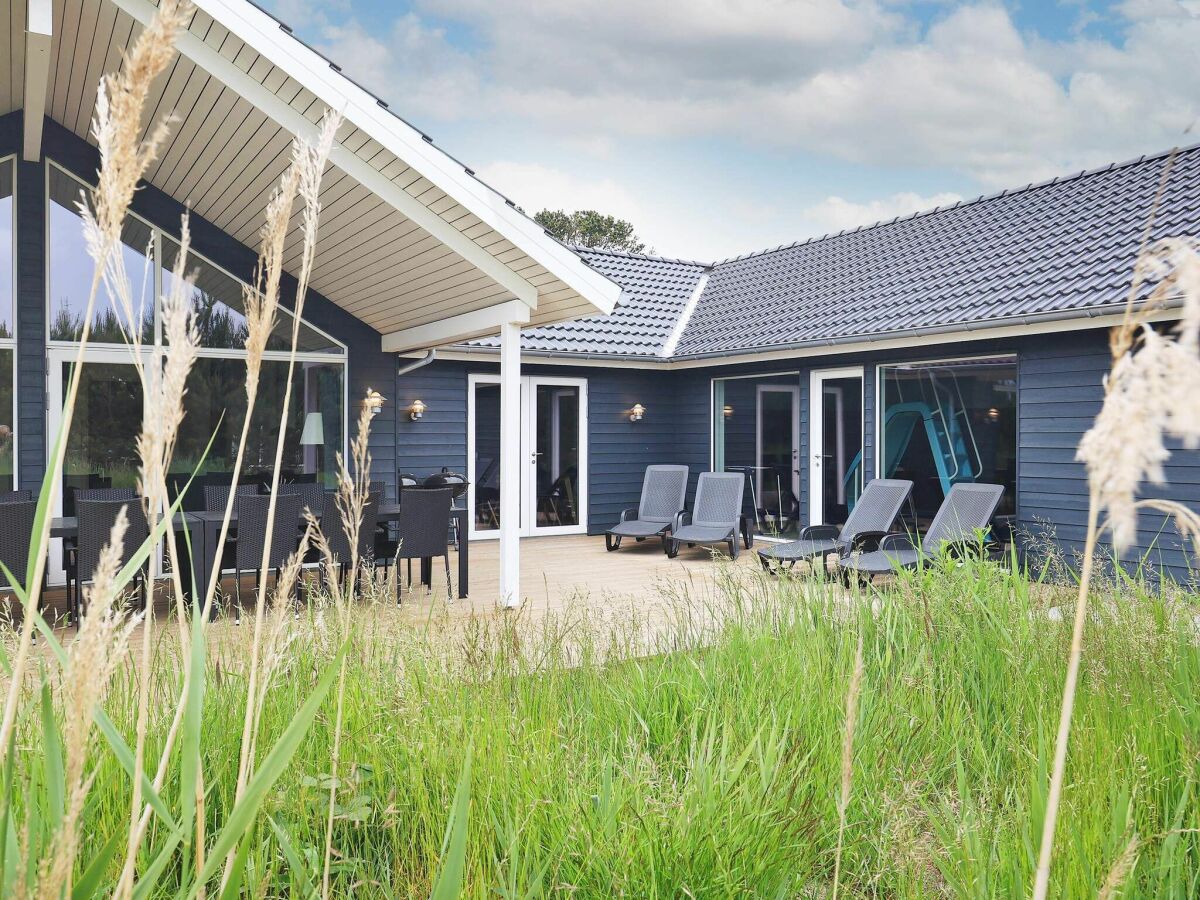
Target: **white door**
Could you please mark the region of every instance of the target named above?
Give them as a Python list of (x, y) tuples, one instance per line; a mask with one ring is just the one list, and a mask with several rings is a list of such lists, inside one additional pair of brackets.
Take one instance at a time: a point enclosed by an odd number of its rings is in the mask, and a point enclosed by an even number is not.
[(841, 524), (861, 492), (863, 467), (863, 367), (836, 368), (811, 372), (810, 389), (809, 443), (809, 519), (811, 524)]
[[(587, 520), (587, 379), (529, 376), (521, 379), (521, 429), (518, 448), (521, 460), (520, 531), (524, 536), (585, 533)], [(498, 375), (470, 375), (468, 386), (468, 496), (471, 538), (497, 538), (503, 511), (500, 506), (500, 385)]]
[(756, 503), (773, 527), (772, 532), (777, 534), (787, 527), (795, 525), (791, 521), (795, 500), (800, 496), (800, 392), (797, 384), (761, 384), (757, 386), (756, 405)]

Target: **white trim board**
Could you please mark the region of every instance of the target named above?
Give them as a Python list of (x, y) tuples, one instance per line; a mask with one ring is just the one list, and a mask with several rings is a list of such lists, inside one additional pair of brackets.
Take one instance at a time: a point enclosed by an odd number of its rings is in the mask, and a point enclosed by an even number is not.
[[(1100, 316), (996, 326), (982, 326), (976, 330), (920, 334), (808, 347), (755, 351), (713, 357), (672, 359), (649, 357), (645, 359), (613, 358), (591, 355), (576, 359), (560, 354), (525, 352), (521, 358), (522, 364), (663, 370), (710, 368), (764, 362), (795, 362), (807, 359), (866, 352), (922, 347), (936, 348), (946, 345), (1036, 335), (1112, 328), (1123, 321), (1123, 313)], [(497, 362), (498, 352), (488, 347), (472, 351), (439, 349), (438, 359), (455, 361)], [(1179, 310), (1167, 310), (1147, 315), (1145, 320), (1151, 322), (1173, 321), (1179, 318)], [(416, 358), (422, 354), (415, 353), (405, 354)]]

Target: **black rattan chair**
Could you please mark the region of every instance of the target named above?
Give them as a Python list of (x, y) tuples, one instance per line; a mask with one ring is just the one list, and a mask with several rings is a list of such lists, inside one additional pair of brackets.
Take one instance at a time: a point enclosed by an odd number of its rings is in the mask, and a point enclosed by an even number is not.
[(314, 483), (292, 483), (279, 485), (280, 496), (294, 495), (300, 497), (300, 508), (301, 514), (306, 508), (311, 510), (316, 515), (321, 515), (323, 511), (326, 491), (322, 485)]
[[(3, 517), (0, 521), (0, 560), (17, 579), (23, 579), (26, 573), (31, 545), (31, 538), (34, 520), (36, 515), (37, 502), (27, 498), (23, 500), (12, 500), (4, 501)], [(13, 587), (0, 570), (0, 589)], [(40, 596), (35, 603), (35, 608), (40, 610)], [(31, 493), (25, 490), (11, 493)]]
[(26, 502), (33, 499), (31, 490), (24, 489), (22, 490), (13, 490), (0, 492), (0, 503)]
[(240, 588), (242, 572), (255, 572), (256, 590), (261, 590), (261, 566), (269, 535), (270, 544), (267, 556), (267, 568), (276, 570), (277, 584), (282, 569), (288, 558), (296, 550), (297, 532), (301, 509), (301, 498), (299, 494), (281, 494), (275, 500), (275, 511), (271, 531), (267, 527), (272, 497), (265, 495), (238, 494), (234, 500), (238, 531), (235, 543), (234, 563), (235, 577), (235, 623), (240, 624), (241, 601)]
[(453, 596), (450, 574), (449, 557), (449, 531), (447, 526), (454, 489), (447, 487), (404, 491), (401, 496), (400, 513), (394, 532), (395, 544), (388, 557), (397, 563), (397, 605), (401, 602), (399, 563), (401, 559), (409, 560), (409, 584), (411, 588), (411, 559), (430, 559), (441, 555), (444, 561), (448, 599)]
[[(232, 487), (230, 483), (220, 485), (205, 485), (204, 489), (205, 503), (205, 511), (210, 512), (224, 512)], [(238, 496), (252, 496), (258, 494), (259, 490), (258, 484), (239, 484), (236, 492)]]
[[(121, 509), (125, 507), (128, 526), (124, 539), (120, 560), (121, 567), (128, 563), (135, 552), (149, 537), (149, 528), (141, 502), (136, 498), (106, 499), (85, 499), (81, 491), (76, 502), (78, 536), (76, 546), (69, 548), (66, 560), (68, 599), (77, 622), (83, 613), (82, 584), (91, 580), (99, 561), (101, 552), (110, 539), (112, 527)], [(143, 611), (148, 603), (147, 571), (143, 569), (134, 577), (140, 588)], [(128, 489), (106, 489), (105, 491), (122, 491)]]
[[(337, 494), (332, 492), (325, 495), (324, 508), (321, 519), (322, 530), (334, 558), (339, 565), (343, 579), (348, 572), (353, 554), (349, 536), (337, 507)], [(357, 551), (359, 566), (374, 566), (376, 532), (378, 524), (378, 509), (382, 499), (379, 493), (369, 492), (367, 501), (364, 506), (358, 533), (358, 546)]]

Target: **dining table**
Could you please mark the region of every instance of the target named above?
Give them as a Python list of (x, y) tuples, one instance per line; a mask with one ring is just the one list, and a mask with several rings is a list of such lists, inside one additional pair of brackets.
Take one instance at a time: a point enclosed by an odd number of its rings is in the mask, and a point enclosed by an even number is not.
[[(185, 511), (176, 514), (174, 520), (175, 532), (182, 537), (186, 533), (191, 550), (192, 575), (197, 585), (206, 585), (219, 556), (220, 533), (224, 516), (223, 511)], [(469, 587), (469, 543), (465, 538), (468, 526), (466, 508), (451, 508), (447, 528), (454, 521), (459, 537), (457, 559), (457, 592), (460, 599), (467, 598)], [(78, 539), (78, 521), (75, 516), (53, 518), (51, 525), (51, 537), (69, 540)], [(396, 522), (400, 516), (400, 503), (383, 503), (376, 509), (379, 523)], [(432, 584), (432, 559), (421, 559), (421, 582), (428, 587)], [(236, 536), (237, 516), (235, 511), (231, 516), (229, 532), (231, 536)], [(305, 523), (302, 519), (297, 521), (297, 537), (301, 532)], [(185, 590), (191, 587), (185, 583)]]

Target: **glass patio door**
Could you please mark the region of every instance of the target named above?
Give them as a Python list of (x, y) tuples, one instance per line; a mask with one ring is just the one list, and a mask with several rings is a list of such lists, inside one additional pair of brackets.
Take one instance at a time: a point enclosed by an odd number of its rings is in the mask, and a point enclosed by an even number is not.
[[(521, 533), (525, 536), (581, 533), (586, 530), (586, 452), (587, 387), (585, 379), (532, 376), (521, 379), (521, 431), (520, 438), (521, 480), (519, 517)], [(471, 538), (497, 538), (502, 517), (510, 511), (501, 509), (500, 494), (500, 388), (498, 375), (471, 375), (469, 380), (468, 405), (468, 468)]]
[(811, 524), (843, 524), (862, 490), (863, 480), (863, 371), (860, 366), (840, 369), (816, 370), (811, 373), (809, 431), (810, 474), (809, 507)]
[[(75, 493), (80, 490), (100, 488), (136, 488), (140, 462), (135, 442), (142, 426), (143, 391), (135, 366), (131, 363), (128, 350), (89, 349), (86, 353), (65, 452), (62, 477), (54, 515), (75, 516)], [(62, 423), (62, 412), (76, 357), (76, 350), (52, 349), (49, 354), (49, 381), (48, 438), (52, 443)], [(53, 584), (63, 581), (61, 541), (52, 541), (50, 553), (50, 579)]]

